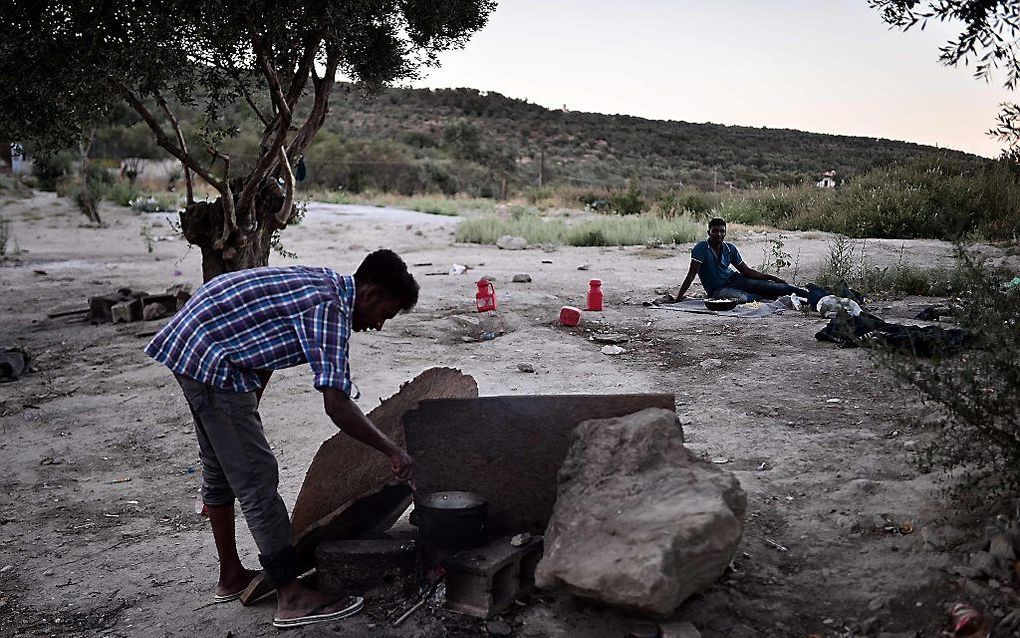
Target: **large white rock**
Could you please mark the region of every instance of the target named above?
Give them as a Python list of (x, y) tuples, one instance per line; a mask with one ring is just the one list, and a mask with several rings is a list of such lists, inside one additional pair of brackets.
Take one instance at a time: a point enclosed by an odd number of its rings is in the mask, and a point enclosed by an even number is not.
[(544, 556), (537, 567), (536, 582), (542, 588), (564, 587), (572, 594), (633, 611), (667, 615), (693, 594), (706, 589), (723, 574), (740, 542), (747, 497), (733, 474), (697, 460), (683, 445), (673, 411), (651, 408), (624, 417), (582, 422), (575, 430), (571, 447), (559, 474), (558, 498), (546, 532)]
[(501, 249), (512, 250), (520, 250), (528, 248), (528, 243), (526, 239), (522, 237), (509, 235), (503, 235), (497, 239), (496, 246)]

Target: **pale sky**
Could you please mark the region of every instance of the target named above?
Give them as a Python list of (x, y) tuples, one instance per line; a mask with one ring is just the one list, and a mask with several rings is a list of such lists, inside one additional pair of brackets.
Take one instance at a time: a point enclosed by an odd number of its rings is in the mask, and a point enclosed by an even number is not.
[(431, 69), (417, 87), (469, 87), (523, 99), (548, 107), (611, 114), (627, 114), (653, 119), (777, 128), (902, 140), (962, 150), (990, 157), (998, 156), (1001, 144), (984, 133), (994, 126), (999, 103), (1020, 97), (1001, 88), (1001, 73), (990, 84), (973, 78), (971, 67), (944, 67), (938, 60), (938, 47), (959, 31), (940, 23), (930, 23), (925, 30), (891, 31), (865, 0), (611, 0), (502, 0), (486, 25), (463, 49), (443, 53), (440, 69)]

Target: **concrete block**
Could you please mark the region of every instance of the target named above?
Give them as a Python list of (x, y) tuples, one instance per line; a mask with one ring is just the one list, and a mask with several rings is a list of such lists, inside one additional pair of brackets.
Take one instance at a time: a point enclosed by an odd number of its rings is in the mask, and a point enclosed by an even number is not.
[(527, 595), (534, 587), (534, 571), (542, 555), (543, 537), (535, 536), (519, 548), (510, 544), (510, 537), (502, 537), (482, 547), (460, 552), (444, 560), (446, 587), (446, 607), (454, 611), (481, 618), (491, 618), (511, 606), (514, 601)]
[(411, 539), (362, 539), (324, 542), (317, 547), (315, 553), (316, 580), (318, 588), (331, 594), (363, 595), (369, 600), (378, 599), (405, 598), (417, 589), (417, 544)]

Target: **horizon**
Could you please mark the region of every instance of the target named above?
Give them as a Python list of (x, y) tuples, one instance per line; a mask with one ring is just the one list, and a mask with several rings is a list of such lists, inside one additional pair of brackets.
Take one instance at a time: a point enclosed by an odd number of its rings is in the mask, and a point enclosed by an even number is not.
[(531, 0), (500, 2), (487, 24), (461, 49), (440, 54), (441, 67), (427, 69), (423, 78), (405, 85), (414, 88), (470, 88), (527, 101), (550, 109), (637, 117), (650, 120), (801, 131), (811, 133), (908, 142), (995, 158), (1004, 145), (985, 134), (994, 125), (1000, 102), (1015, 100), (1013, 93), (1001, 87), (1002, 74), (993, 73), (991, 81), (976, 80), (968, 66), (946, 67), (938, 59), (938, 48), (960, 31), (951, 24), (933, 23), (904, 32), (891, 29), (863, 2), (827, 3), (823, 10), (808, 0), (782, 0), (765, 5), (738, 0), (709, 3), (697, 0), (678, 6), (659, 0), (640, 0), (625, 7), (602, 0), (564, 0), (552, 6)]

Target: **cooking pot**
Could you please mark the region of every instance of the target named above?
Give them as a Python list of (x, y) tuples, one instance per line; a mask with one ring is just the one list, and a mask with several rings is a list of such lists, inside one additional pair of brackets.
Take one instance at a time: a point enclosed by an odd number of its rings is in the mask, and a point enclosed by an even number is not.
[(475, 493), (464, 491), (439, 491), (415, 496), (415, 505), (411, 522), (419, 525), (419, 536), (423, 544), (440, 549), (459, 550), (479, 546), (484, 540), (487, 515), (487, 502), (483, 497)]

